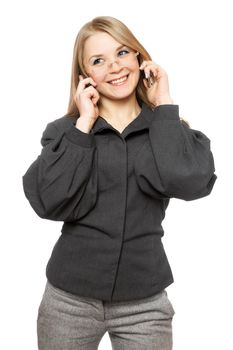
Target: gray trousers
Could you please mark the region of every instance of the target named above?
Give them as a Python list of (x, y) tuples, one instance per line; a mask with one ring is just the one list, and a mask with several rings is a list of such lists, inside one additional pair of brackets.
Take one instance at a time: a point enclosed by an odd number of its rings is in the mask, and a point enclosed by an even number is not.
[(53, 286), (47, 281), (44, 293), (38, 311), (37, 325), (38, 347), (39, 350), (97, 350), (100, 342), (104, 334), (108, 332), (111, 342), (113, 350), (171, 350), (173, 342), (172, 333), (172, 320), (175, 312), (165, 290), (150, 297), (131, 301), (117, 302), (107, 302), (96, 299), (79, 296), (66, 292)]

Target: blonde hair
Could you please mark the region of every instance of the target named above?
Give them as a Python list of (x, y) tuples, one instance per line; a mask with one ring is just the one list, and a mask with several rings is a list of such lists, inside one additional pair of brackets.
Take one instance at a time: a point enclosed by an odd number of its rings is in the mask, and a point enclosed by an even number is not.
[[(79, 113), (78, 108), (74, 100), (74, 98), (79, 81), (79, 74), (87, 75), (84, 68), (83, 59), (83, 53), (85, 42), (88, 38), (97, 32), (106, 32), (123, 45), (125, 45), (140, 53), (137, 57), (140, 66), (144, 60), (151, 60), (151, 56), (149, 54), (139, 41), (136, 38), (127, 26), (119, 20), (113, 17), (107, 16), (98, 16), (93, 19), (85, 24), (80, 30), (76, 38), (74, 47), (73, 51), (73, 55), (71, 79), (70, 94), (67, 116), (75, 116)], [(140, 77), (136, 90), (136, 97), (140, 105), (143, 102), (152, 108), (156, 107), (148, 100), (145, 87), (143, 81), (142, 74)]]

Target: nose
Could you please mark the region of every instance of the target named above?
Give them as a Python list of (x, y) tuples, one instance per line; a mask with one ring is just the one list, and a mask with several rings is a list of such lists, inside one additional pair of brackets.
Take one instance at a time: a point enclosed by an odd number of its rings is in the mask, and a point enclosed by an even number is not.
[(109, 67), (108, 72), (109, 76), (113, 77), (114, 79), (114, 77), (119, 75), (123, 70), (123, 67), (122, 67), (118, 65), (113, 65), (115, 66)]
[(119, 58), (115, 57), (112, 61), (108, 62), (108, 66), (112, 66), (113, 68), (113, 65), (117, 64), (117, 66), (121, 65), (118, 63), (120, 63)]
[(113, 60), (110, 62), (108, 62), (108, 67), (107, 69), (109, 74), (119, 74), (122, 69), (122, 65), (121, 67), (119, 60), (118, 59), (114, 59), (114, 62)]

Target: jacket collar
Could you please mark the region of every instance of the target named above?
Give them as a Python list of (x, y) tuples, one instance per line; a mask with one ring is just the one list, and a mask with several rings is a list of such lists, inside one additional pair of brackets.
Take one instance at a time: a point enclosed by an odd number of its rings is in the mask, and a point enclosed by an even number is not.
[(90, 131), (90, 133), (95, 134), (100, 132), (103, 130), (107, 129), (111, 129), (117, 132), (123, 137), (125, 137), (129, 134), (133, 132), (145, 129), (148, 129), (153, 117), (153, 111), (144, 103), (142, 103), (142, 107), (140, 112), (138, 116), (131, 122), (125, 128), (122, 133), (120, 133), (110, 124), (106, 121), (103, 117), (99, 116)]

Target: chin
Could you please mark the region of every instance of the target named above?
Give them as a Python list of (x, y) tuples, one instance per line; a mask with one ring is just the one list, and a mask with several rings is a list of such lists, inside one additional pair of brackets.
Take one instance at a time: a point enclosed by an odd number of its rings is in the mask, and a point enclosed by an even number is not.
[(106, 98), (114, 100), (125, 99), (132, 96), (132, 94), (136, 93), (136, 88), (131, 88), (124, 91), (123, 90), (121, 91), (112, 92), (110, 91), (99, 91), (100, 94)]
[(104, 97), (108, 99), (118, 101), (116, 100), (121, 100), (126, 99), (130, 97), (131, 97), (134, 92), (134, 90), (131, 92), (126, 93), (112, 94), (103, 94)]

